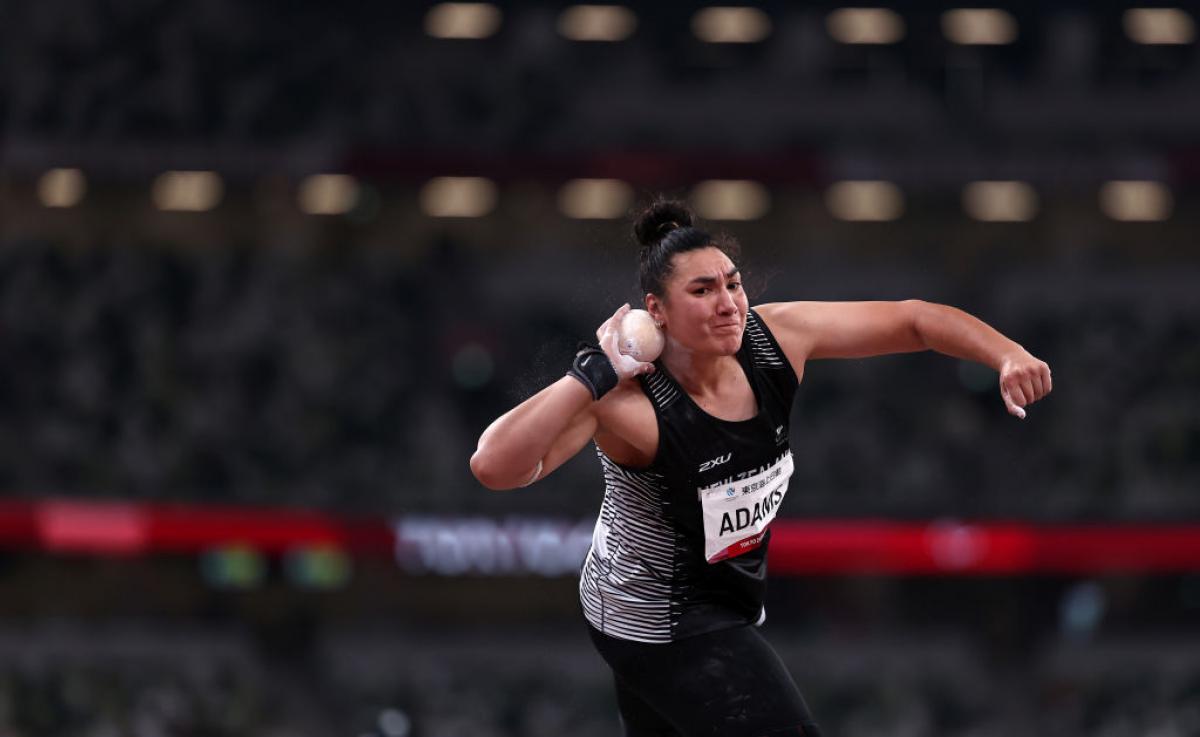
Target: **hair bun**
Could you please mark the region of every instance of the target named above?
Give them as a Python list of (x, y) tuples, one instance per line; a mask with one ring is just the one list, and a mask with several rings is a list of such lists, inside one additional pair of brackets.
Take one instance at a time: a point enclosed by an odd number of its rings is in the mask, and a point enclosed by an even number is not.
[(693, 226), (693, 216), (691, 210), (682, 202), (671, 200), (660, 200), (651, 204), (639, 214), (634, 223), (634, 236), (642, 246), (650, 246), (662, 240), (667, 234), (676, 229)]

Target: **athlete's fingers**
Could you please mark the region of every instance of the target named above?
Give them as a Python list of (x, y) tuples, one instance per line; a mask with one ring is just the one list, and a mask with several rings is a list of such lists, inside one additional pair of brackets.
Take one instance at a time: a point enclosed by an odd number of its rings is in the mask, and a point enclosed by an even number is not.
[(1046, 396), (1052, 390), (1049, 365), (1026, 352), (1022, 350), (1012, 356), (1006, 357), (1000, 369), (1000, 385), (1003, 397), (1009, 412), (1019, 417), (1025, 417), (1024, 408)]
[[(606, 348), (606, 354), (609, 358), (620, 379), (625, 379), (650, 372), (646, 370), (647, 364), (638, 361), (630, 356), (624, 354), (609, 352)], [(653, 370), (653, 365), (650, 363), (650, 370)]]
[(600, 348), (603, 349), (612, 361), (618, 353), (618, 342), (619, 338), (617, 330), (607, 322), (598, 336)]
[(1009, 413), (1023, 420), (1026, 415), (1025, 411), (1013, 398), (1007, 387), (1001, 386), (1002, 397)]
[(1011, 376), (1001, 383), (1003, 388), (1007, 393), (1007, 395), (1012, 402), (1018, 406), (1023, 407), (1030, 402), (1024, 391), (1021, 382)]
[(1051, 386), (1048, 368), (1047, 366), (1038, 371), (1037, 376), (1037, 380), (1039, 384), (1039, 392), (1038, 399), (1040, 400), (1049, 394), (1051, 390)]
[(613, 340), (610, 347), (606, 347), (606, 352), (613, 364), (620, 378), (627, 378), (653, 372), (655, 368), (652, 363), (639, 362), (631, 356), (619, 352), (617, 341)]
[(617, 309), (609, 320), (609, 326), (616, 331), (624, 315), (630, 311), (631, 307), (629, 303), (625, 303)]
[(1039, 401), (1051, 392), (1051, 386), (1050, 371), (1049, 366), (1045, 362), (1037, 361), (1030, 369), (1027, 375), (1032, 383), (1036, 394), (1030, 401)]
[(618, 327), (622, 318), (631, 308), (627, 302), (612, 315), (597, 331), (597, 336), (599, 345), (611, 362), (620, 379), (624, 379), (639, 375), (651, 373), (654, 369), (653, 364), (640, 362), (630, 356), (621, 353), (619, 346), (620, 339)]
[(646, 375), (654, 372), (655, 368), (654, 363), (638, 362), (629, 356), (622, 354), (622, 359), (628, 359), (633, 362), (631, 376)]
[(1024, 397), (1025, 401), (1022, 405), (1023, 407), (1036, 401), (1039, 395), (1035, 391), (1031, 380), (1027, 378), (1020, 381), (1019, 384), (1021, 389), (1021, 393)]
[(622, 318), (630, 309), (630, 305), (625, 303), (615, 311), (613, 315), (603, 323), (596, 331), (597, 341), (603, 343), (605, 332), (611, 332), (615, 334)]

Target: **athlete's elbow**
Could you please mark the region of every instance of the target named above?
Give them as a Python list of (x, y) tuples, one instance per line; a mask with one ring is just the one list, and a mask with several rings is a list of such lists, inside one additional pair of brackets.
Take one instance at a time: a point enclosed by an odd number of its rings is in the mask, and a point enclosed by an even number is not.
[(501, 491), (510, 489), (514, 486), (498, 466), (497, 460), (494, 455), (489, 453), (481, 445), (472, 456), (470, 460), (470, 466), (472, 473), (479, 483), (490, 490)]
[(929, 320), (937, 317), (931, 314), (934, 310), (934, 306), (929, 302), (918, 299), (909, 299), (901, 302), (900, 304), (905, 313), (907, 326), (906, 349), (912, 351), (926, 350), (930, 348), (929, 333)]

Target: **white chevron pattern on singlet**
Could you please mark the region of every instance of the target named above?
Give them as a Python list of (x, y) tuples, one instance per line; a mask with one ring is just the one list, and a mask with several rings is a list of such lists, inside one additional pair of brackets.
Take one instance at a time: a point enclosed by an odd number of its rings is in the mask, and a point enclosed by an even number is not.
[(663, 373), (656, 372), (647, 376), (645, 382), (652, 395), (653, 400), (658, 407), (664, 409), (679, 396), (679, 390), (674, 382)]
[(752, 312), (748, 314), (744, 337), (749, 339), (755, 365), (770, 368), (783, 368), (785, 364), (776, 348), (772, 345), (771, 341), (767, 336), (756, 313)]
[(660, 474), (633, 470), (619, 466), (598, 450), (604, 473), (606, 488), (591, 547), (581, 572), (580, 593), (585, 616), (593, 626), (611, 636), (651, 643), (671, 642), (672, 637), (671, 596), (676, 534), (664, 512), (666, 489)]

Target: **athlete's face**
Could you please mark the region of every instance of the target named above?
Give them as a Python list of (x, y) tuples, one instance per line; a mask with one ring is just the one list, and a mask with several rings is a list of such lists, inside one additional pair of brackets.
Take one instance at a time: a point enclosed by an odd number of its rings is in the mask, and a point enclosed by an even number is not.
[(669, 342), (694, 352), (728, 355), (734, 354), (740, 349), (748, 308), (748, 301), (743, 290), (739, 271), (726, 254), (714, 246), (677, 254), (672, 258), (673, 270), (664, 287), (664, 296), (646, 295), (647, 309), (664, 327)]

